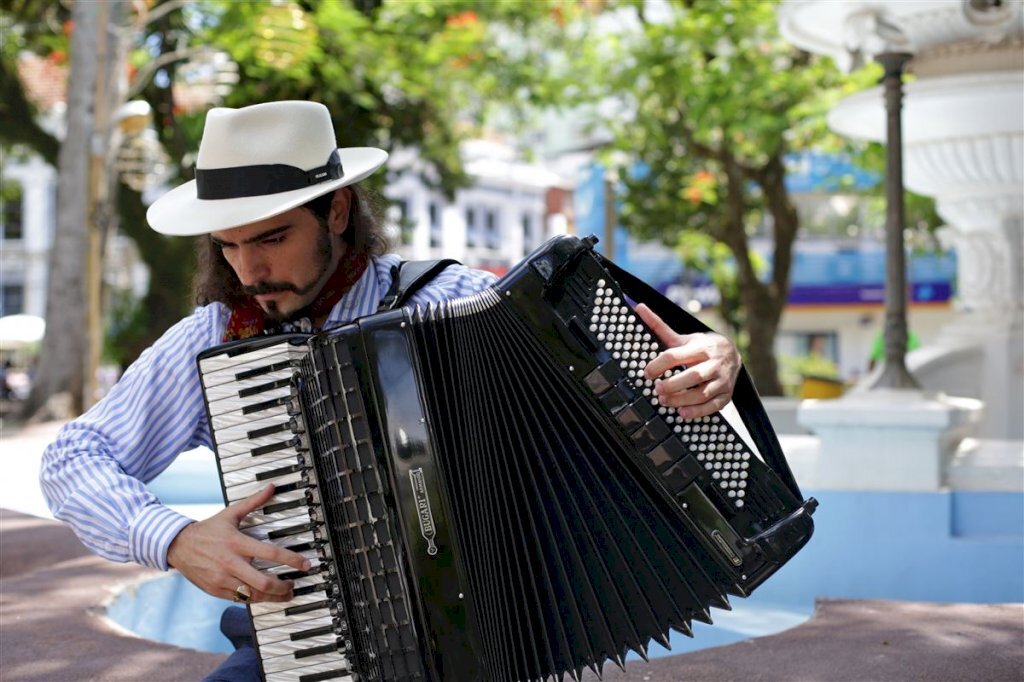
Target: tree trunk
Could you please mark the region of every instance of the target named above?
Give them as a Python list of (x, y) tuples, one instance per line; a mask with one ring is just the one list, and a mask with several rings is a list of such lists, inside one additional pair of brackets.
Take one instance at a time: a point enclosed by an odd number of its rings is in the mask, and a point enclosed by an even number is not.
[(65, 137), (58, 156), (58, 180), (55, 234), (49, 256), (46, 313), (46, 331), (31, 392), (23, 407), (25, 416), (33, 415), (51, 396), (65, 392), (70, 393), (73, 410), (82, 404), (83, 393), (87, 308), (86, 255), (88, 251), (88, 225), (91, 141), (94, 130), (94, 90), (98, 71), (99, 3), (78, 2), (73, 5), (72, 18), (75, 28), (71, 38)]
[(769, 281), (743, 288), (749, 294), (746, 304), (748, 331), (750, 335), (749, 361), (751, 374), (760, 394), (771, 396), (782, 395), (783, 391), (778, 375), (778, 365), (774, 350), (777, 332), (788, 297), (793, 248), (799, 227), (799, 217), (785, 187), (784, 150), (780, 148), (762, 167), (749, 174), (762, 187), (765, 207), (772, 218), (773, 236), (772, 271)]
[(746, 324), (749, 337), (749, 344), (747, 350), (746, 365), (759, 394), (766, 396), (780, 396), (783, 392), (779, 377), (774, 345), (782, 310), (782, 306), (777, 298), (768, 293), (764, 284), (759, 281), (753, 284), (741, 281), (741, 295), (746, 311)]
[(772, 283), (766, 284), (760, 280), (750, 257), (750, 246), (746, 235), (747, 203), (746, 196), (748, 179), (745, 171), (739, 164), (729, 149), (722, 147), (720, 154), (727, 180), (727, 190), (725, 198), (725, 216), (722, 238), (732, 252), (737, 264), (737, 277), (740, 289), (739, 297), (744, 310), (749, 341), (746, 351), (745, 365), (761, 395), (782, 395), (782, 387), (778, 375), (778, 368), (774, 353), (774, 341), (785, 297), (779, 298)]

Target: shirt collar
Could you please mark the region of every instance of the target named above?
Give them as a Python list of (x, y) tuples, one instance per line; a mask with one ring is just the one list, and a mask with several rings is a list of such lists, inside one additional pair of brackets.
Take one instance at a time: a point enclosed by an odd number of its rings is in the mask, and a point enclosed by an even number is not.
[(376, 312), (380, 302), (391, 286), (391, 269), (400, 262), (400, 257), (395, 254), (388, 254), (383, 256), (371, 258), (363, 274), (355, 284), (333, 307), (323, 328), (328, 329), (350, 323), (356, 319)]

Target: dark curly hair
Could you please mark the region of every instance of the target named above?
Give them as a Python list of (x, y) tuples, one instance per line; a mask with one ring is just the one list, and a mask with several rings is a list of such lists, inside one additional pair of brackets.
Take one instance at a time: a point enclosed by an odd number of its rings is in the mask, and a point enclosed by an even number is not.
[[(199, 305), (221, 302), (232, 308), (245, 301), (249, 297), (243, 291), (241, 283), (210, 236), (206, 234), (197, 240), (197, 267), (193, 287), (195, 301)], [(390, 245), (383, 231), (385, 202), (378, 194), (357, 185), (347, 187), (352, 190), (348, 226), (341, 237), (351, 251), (373, 255), (381, 255), (389, 251)], [(345, 188), (339, 189), (316, 198), (301, 206), (311, 212), (325, 230), (334, 193)]]

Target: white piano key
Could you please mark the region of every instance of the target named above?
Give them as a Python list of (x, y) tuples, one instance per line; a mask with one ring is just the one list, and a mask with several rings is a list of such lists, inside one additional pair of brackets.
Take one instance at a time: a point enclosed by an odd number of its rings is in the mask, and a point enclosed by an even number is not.
[[(208, 403), (207, 407), (211, 415), (215, 417), (219, 415), (243, 410), (274, 400), (291, 398), (295, 392), (293, 386), (289, 385), (272, 389), (254, 396), (249, 396), (244, 398), (236, 397)], [(250, 414), (261, 415), (273, 407), (269, 407)]]
[(331, 662), (312, 665), (294, 669), (267, 673), (265, 682), (298, 682), (308, 675), (325, 673), (339, 670), (338, 677), (321, 678), (339, 682), (351, 682), (354, 678), (348, 671), (348, 660), (342, 657), (339, 663)]
[(218, 444), (224, 442), (246, 438), (248, 433), (255, 430), (288, 421), (290, 417), (286, 406), (282, 405), (256, 414), (243, 414), (239, 411), (216, 415), (211, 420), (211, 428)]
[[(304, 556), (312, 552), (315, 556), (305, 556), (310, 562), (310, 568), (308, 572), (311, 577), (322, 575), (320, 569), (322, 565), (321, 557), (317, 556), (314, 550), (308, 550), (299, 554)], [(263, 573), (271, 575), (293, 572), (298, 570), (290, 566), (281, 564), (277, 564), (272, 566), (268, 566), (258, 569)]]
[[(288, 602), (261, 602), (250, 604), (250, 610), (253, 615), (264, 615), (276, 612), (284, 613), (288, 609), (294, 607), (326, 600), (329, 600), (325, 592), (315, 592), (313, 593), (299, 596)], [(297, 616), (303, 614), (294, 614)]]
[(274, 364), (283, 360), (300, 359), (306, 354), (304, 347), (293, 347), (282, 343), (231, 356), (224, 354), (206, 357), (199, 361), (200, 370), (204, 377), (218, 378), (224, 375), (231, 375), (230, 381), (234, 381), (234, 375), (242, 371), (255, 367), (262, 367)]
[[(292, 654), (270, 658), (263, 659), (262, 663), (264, 672), (268, 675), (278, 672), (292, 670), (299, 666), (306, 668), (316, 665), (331, 663), (347, 667), (347, 658), (339, 652), (333, 652), (297, 659)], [(308, 674), (307, 670), (304, 674)]]
[(295, 371), (290, 368), (283, 370), (275, 370), (246, 379), (206, 387), (204, 392), (208, 403), (215, 403), (224, 400), (237, 399), (257, 401), (262, 392), (256, 393), (242, 397), (243, 392), (255, 390), (261, 387), (281, 382), (291, 383), (294, 379)]
[(307, 514), (309, 507), (307, 500), (301, 500), (300, 506), (268, 514), (258, 511), (248, 515), (241, 521), (239, 527), (248, 534), (248, 528), (254, 527), (284, 519), (291, 518), (300, 514)]
[(255, 526), (246, 528), (245, 534), (262, 541), (266, 539), (270, 533), (287, 529), (296, 526), (304, 524), (315, 523), (308, 514), (306, 510), (305, 509), (290, 510), (296, 512), (295, 515)]
[(298, 464), (297, 457), (280, 460), (275, 459), (270, 461), (254, 462), (251, 466), (231, 471), (222, 472), (222, 480), (225, 487), (231, 487), (260, 481), (260, 475), (263, 474), (263, 480), (268, 480), (265, 475), (282, 469), (282, 473), (272, 478), (279, 478), (286, 474), (286, 469), (297, 468), (304, 471), (305, 467)]
[(310, 649), (316, 647), (327, 645), (336, 645), (338, 640), (338, 636), (332, 633), (326, 635), (322, 635), (296, 641), (286, 640), (281, 640), (261, 646), (260, 651), (261, 657), (265, 659), (281, 656), (293, 656), (296, 652)]
[[(286, 615), (282, 610), (263, 613), (252, 613), (253, 628), (257, 631), (258, 638), (261, 632), (282, 628), (288, 628), (294, 626), (299, 630), (308, 629), (304, 624), (325, 619), (330, 619), (334, 617), (329, 608), (325, 607), (296, 615)], [(268, 633), (266, 637), (274, 636)]]
[[(296, 449), (290, 444), (280, 450), (276, 450), (266, 454), (255, 456), (251, 454), (252, 448), (246, 448), (245, 453), (240, 453), (236, 456), (220, 457), (220, 467), (222, 472), (226, 473), (244, 469), (264, 463), (286, 460), (298, 461)], [(292, 438), (279, 438), (276, 443), (265, 443), (270, 444), (288, 443)], [(221, 454), (221, 448), (218, 448), (218, 454)]]
[(323, 615), (300, 621), (294, 619), (290, 622), (277, 624), (263, 629), (257, 622), (257, 617), (253, 618), (257, 641), (260, 646), (276, 641), (289, 640), (292, 635), (311, 630), (334, 626), (334, 617), (329, 615)]
[(285, 485), (291, 483), (295, 483), (303, 481), (302, 472), (295, 472), (278, 478), (259, 481), (228, 487), (226, 487), (226, 496), (229, 502), (234, 502), (245, 498), (260, 491), (271, 482), (277, 485)]
[[(257, 570), (264, 571), (272, 570), (278, 573), (291, 570), (298, 570), (290, 566), (283, 565), (278, 562), (261, 559), (253, 559), (252, 564)], [(320, 561), (320, 551), (316, 548), (311, 548), (297, 553), (308, 560), (312, 563)]]

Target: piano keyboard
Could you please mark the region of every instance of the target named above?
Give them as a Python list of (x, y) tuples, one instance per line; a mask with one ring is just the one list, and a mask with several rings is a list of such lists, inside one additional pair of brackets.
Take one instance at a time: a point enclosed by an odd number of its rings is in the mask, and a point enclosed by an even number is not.
[(293, 601), (249, 604), (256, 645), (266, 682), (319, 682), (323, 680), (355, 680), (349, 661), (348, 625), (331, 558), (331, 548), (320, 507), (315, 470), (305, 459), (308, 448), (293, 384), (293, 371), (305, 354), (305, 346), (282, 342), (234, 354), (226, 351), (198, 359), (206, 397), (212, 432), (227, 503), (237, 502), (263, 489), (269, 482), (275, 485), (275, 493), (265, 505), (243, 519), (239, 528), (250, 537), (295, 551), (311, 561), (311, 569), (304, 573), (291, 567), (259, 559), (252, 561), (258, 571), (294, 582)]

